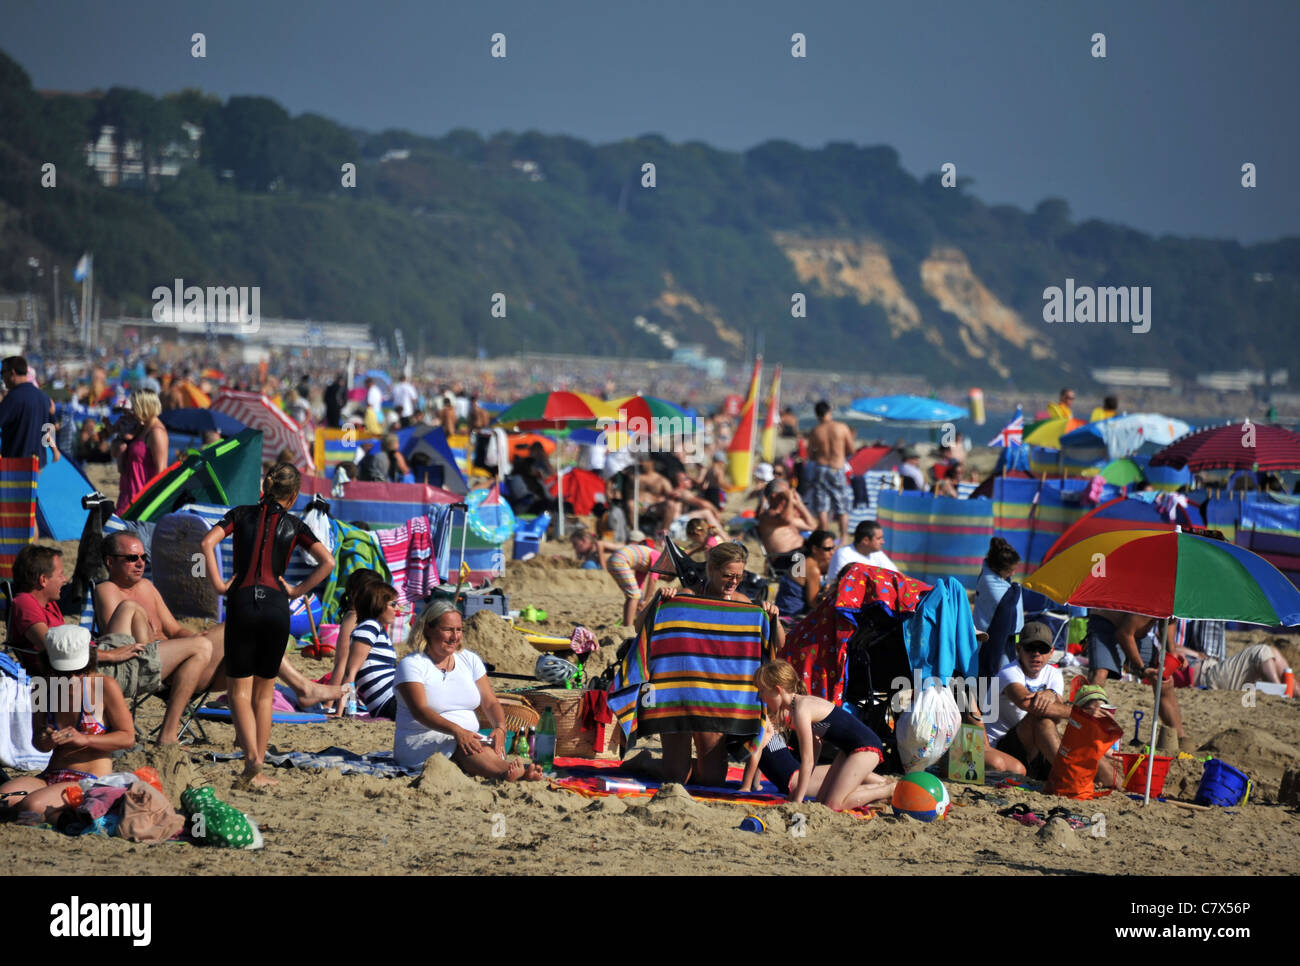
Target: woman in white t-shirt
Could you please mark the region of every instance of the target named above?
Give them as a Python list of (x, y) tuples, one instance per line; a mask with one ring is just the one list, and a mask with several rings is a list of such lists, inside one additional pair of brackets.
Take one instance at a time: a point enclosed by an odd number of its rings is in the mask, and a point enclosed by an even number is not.
[[(485, 666), (477, 654), (462, 649), (462, 616), (452, 603), (440, 599), (429, 606), (413, 626), (408, 642), (411, 652), (398, 663), (396, 676), (397, 704), (394, 756), (399, 766), (418, 767), (434, 754), (447, 755), (469, 775), (510, 780), (542, 780), (541, 766), (503, 757), (506, 734), (504, 713), (487, 679)], [(481, 705), (493, 730), (488, 740), (479, 736), (477, 710)]]

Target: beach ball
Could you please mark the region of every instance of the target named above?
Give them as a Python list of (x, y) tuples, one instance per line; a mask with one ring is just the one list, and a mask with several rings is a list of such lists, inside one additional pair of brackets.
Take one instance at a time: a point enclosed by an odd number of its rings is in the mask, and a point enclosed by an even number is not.
[(944, 817), (951, 803), (946, 787), (938, 778), (928, 772), (918, 771), (907, 775), (899, 781), (895, 788), (892, 799), (893, 808), (897, 814), (910, 816), (920, 821), (929, 822)]

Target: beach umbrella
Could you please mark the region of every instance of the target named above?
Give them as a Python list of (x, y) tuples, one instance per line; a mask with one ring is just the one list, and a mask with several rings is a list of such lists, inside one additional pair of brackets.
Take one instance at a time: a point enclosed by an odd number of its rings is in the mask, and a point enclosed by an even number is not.
[[(579, 392), (556, 391), (533, 394), (518, 401), (499, 414), (495, 422), (508, 429), (543, 430), (561, 430), (576, 424), (590, 424), (600, 420), (618, 421), (618, 411), (608, 403), (594, 396)], [(557, 476), (562, 480), (557, 489), (558, 505), (557, 534), (562, 540), (565, 530), (564, 510), (563, 469), (557, 457)]]
[[(1023, 581), (1023, 586), (1061, 603), (1140, 614), (1161, 619), (1160, 648), (1155, 667), (1163, 669), (1166, 643), (1163, 623), (1169, 619), (1231, 620), (1270, 626), (1300, 624), (1300, 591), (1268, 561), (1242, 547), (1175, 529), (1171, 530), (1130, 530), (1103, 532), (1067, 547)], [(1156, 674), (1151, 747), (1154, 754), (1159, 724), (1159, 709), (1163, 672)], [(1151, 774), (1149, 767), (1145, 802), (1149, 802)]]
[(848, 407), (852, 410), (890, 421), (937, 425), (969, 417), (969, 411), (965, 408), (933, 399), (909, 395), (894, 395), (878, 397), (863, 397), (853, 400)]
[(160, 419), (168, 431), (193, 436), (201, 436), (204, 432), (217, 431), (223, 436), (234, 436), (247, 427), (243, 422), (221, 411), (190, 407), (162, 411)]
[(274, 462), (283, 448), (293, 452), (294, 463), (300, 470), (309, 474), (314, 473), (314, 463), (311, 450), (299, 425), (262, 393), (231, 390), (222, 388), (212, 403), (211, 408), (262, 432), (263, 462)]
[(1142, 468), (1133, 458), (1126, 457), (1112, 460), (1101, 469), (1100, 474), (1107, 482), (1115, 486), (1123, 487), (1145, 480), (1145, 476)]
[(1212, 469), (1273, 471), (1300, 470), (1300, 435), (1279, 426), (1244, 421), (1200, 430), (1183, 437), (1151, 457), (1151, 466), (1169, 466), (1179, 469), (1186, 468), (1195, 473)]
[(496, 417), (495, 422), (508, 429), (539, 430), (555, 430), (567, 428), (572, 424), (594, 423), (600, 420), (617, 421), (619, 412), (616, 407), (594, 396), (579, 392), (557, 391), (532, 394), (514, 403)]
[[(607, 404), (615, 411), (616, 416), (625, 411), (629, 422), (636, 417), (650, 423), (653, 419), (684, 421), (687, 417), (685, 410), (673, 403), (658, 397), (637, 394), (611, 401)], [(684, 425), (680, 422), (669, 425)]]
[(1050, 418), (1034, 422), (1025, 426), (1022, 438), (1022, 445), (1035, 446), (1056, 450), (1061, 450), (1061, 438), (1070, 432), (1086, 425), (1085, 420), (1071, 418)]
[(1183, 421), (1153, 413), (1140, 413), (1120, 416), (1086, 424), (1061, 435), (1059, 448), (1066, 456), (1089, 460), (1113, 460), (1135, 454), (1147, 443), (1165, 447), (1190, 432), (1190, 426)]
[(1204, 523), (1201, 511), (1195, 505), (1173, 497), (1163, 498), (1159, 501), (1143, 499), (1140, 494), (1133, 496), (1120, 496), (1099, 505), (1080, 518), (1064, 531), (1043, 557), (1041, 562), (1045, 563), (1066, 548), (1088, 538), (1104, 532), (1119, 530), (1172, 530), (1179, 526), (1187, 528), (1201, 527)]
[(1243, 547), (1173, 528), (1106, 530), (1061, 549), (1022, 583), (1060, 603), (1134, 613), (1164, 619), (1172, 618), (1237, 621), (1271, 626), (1300, 624), (1300, 591), (1268, 561)]

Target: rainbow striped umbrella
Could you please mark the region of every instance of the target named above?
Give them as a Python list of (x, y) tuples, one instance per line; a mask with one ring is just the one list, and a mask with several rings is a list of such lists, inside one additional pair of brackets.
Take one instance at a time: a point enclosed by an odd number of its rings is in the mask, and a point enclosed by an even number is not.
[(594, 396), (578, 392), (556, 391), (537, 393), (526, 397), (511, 405), (497, 417), (496, 423), (508, 428), (531, 430), (562, 429), (574, 423), (591, 422), (603, 419), (618, 420), (618, 408)]
[(1300, 592), (1269, 562), (1250, 551), (1232, 544), (1177, 530), (1126, 530), (1105, 531), (1063, 548), (1024, 581), (1024, 586), (1061, 603), (1133, 613), (1164, 619), (1232, 620), (1269, 626), (1300, 624)]

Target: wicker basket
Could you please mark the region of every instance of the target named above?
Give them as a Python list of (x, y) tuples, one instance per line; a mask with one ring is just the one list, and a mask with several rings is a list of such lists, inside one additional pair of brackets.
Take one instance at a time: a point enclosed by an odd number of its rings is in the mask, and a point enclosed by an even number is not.
[(556, 723), (556, 756), (616, 760), (622, 757), (616, 736), (621, 732), (616, 721), (605, 725), (604, 748), (595, 748), (595, 731), (582, 731), (578, 721), (582, 692), (568, 689), (540, 689), (523, 693), (529, 703), (540, 712), (550, 709)]
[[(507, 730), (516, 732), (536, 727), (540, 719), (540, 714), (523, 699), (515, 696), (503, 695), (496, 695), (504, 714), (504, 723)], [(483, 706), (481, 704), (477, 710), (480, 726), (489, 727), (493, 724), (486, 718)]]

